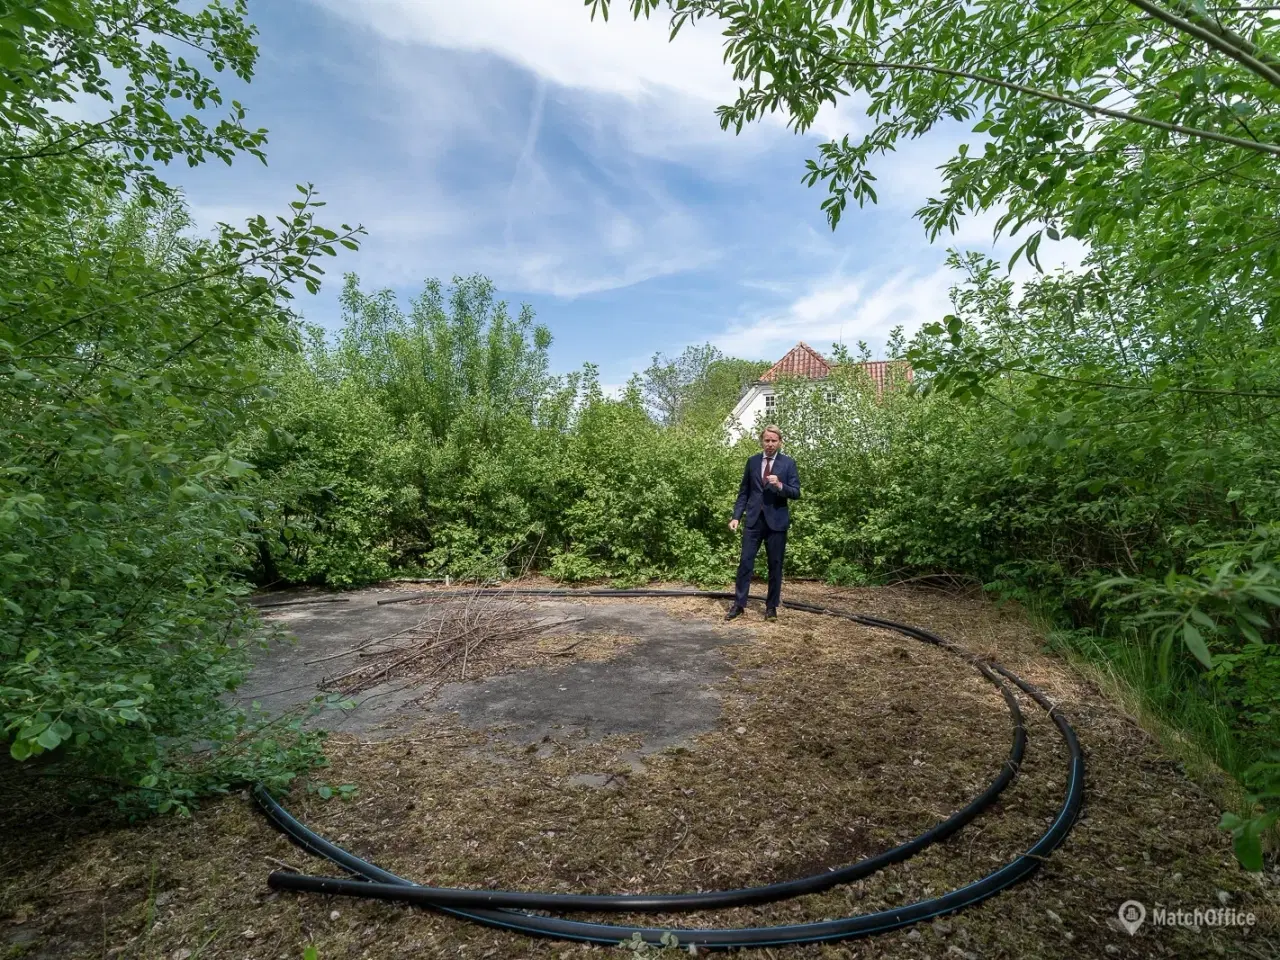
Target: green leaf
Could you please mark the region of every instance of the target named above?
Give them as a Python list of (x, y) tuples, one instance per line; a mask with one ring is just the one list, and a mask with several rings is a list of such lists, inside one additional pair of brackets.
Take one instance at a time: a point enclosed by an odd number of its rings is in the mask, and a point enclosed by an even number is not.
[(1190, 618), (1212, 631), (1217, 629), (1217, 623), (1200, 609), (1196, 608), (1189, 609)]
[(22, 55), (17, 46), (8, 40), (0, 39), (0, 67), (11, 70), (17, 70), (22, 66), (23, 60)]
[(1247, 826), (1235, 836), (1233, 847), (1238, 861), (1246, 871), (1257, 872), (1263, 870), (1263, 860), (1261, 838), (1256, 832), (1251, 831)]
[(65, 271), (67, 279), (74, 285), (81, 287), (86, 286), (92, 277), (88, 266), (83, 260), (78, 260), (67, 264)]
[(1188, 619), (1183, 624), (1182, 634), (1184, 643), (1190, 652), (1207, 668), (1212, 668), (1213, 662), (1211, 655), (1199, 631)]
[(55, 750), (63, 740), (51, 725), (41, 732), (36, 738), (36, 742), (42, 747), (47, 750)]

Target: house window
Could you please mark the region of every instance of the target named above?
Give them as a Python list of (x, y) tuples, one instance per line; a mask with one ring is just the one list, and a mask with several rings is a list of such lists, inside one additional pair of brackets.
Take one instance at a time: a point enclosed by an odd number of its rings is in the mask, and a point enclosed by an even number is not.
[(828, 404), (832, 404), (836, 403), (837, 399), (837, 395), (835, 391), (829, 390), (825, 392), (825, 399)]
[(776, 400), (775, 396), (771, 394), (767, 394), (765, 397), (765, 408), (766, 412), (773, 412), (776, 406)]

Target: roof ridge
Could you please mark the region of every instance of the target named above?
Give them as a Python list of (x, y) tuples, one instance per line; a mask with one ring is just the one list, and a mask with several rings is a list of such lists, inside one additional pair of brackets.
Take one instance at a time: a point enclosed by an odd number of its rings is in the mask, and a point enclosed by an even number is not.
[(792, 374), (812, 379), (822, 379), (832, 371), (832, 364), (819, 352), (805, 342), (801, 340), (767, 370), (760, 378), (762, 382), (769, 382), (784, 374)]
[(821, 359), (825, 362), (828, 362), (823, 354), (805, 342), (807, 341), (799, 340), (796, 347), (802, 347)]

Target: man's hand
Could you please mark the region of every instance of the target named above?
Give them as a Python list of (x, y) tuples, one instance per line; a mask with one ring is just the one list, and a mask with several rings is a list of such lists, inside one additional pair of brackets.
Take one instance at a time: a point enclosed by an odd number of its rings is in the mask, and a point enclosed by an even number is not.
[(775, 474), (770, 474), (767, 478), (771, 486), (778, 490), (782, 489), (783, 485), (780, 479)]
[(731, 532), (736, 532), (739, 524), (739, 520), (735, 518), (730, 520), (728, 527)]

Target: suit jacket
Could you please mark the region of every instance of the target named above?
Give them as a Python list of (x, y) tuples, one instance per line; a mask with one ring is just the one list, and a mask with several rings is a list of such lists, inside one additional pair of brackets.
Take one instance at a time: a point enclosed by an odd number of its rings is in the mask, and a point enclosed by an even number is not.
[(780, 452), (775, 456), (772, 466), (772, 472), (782, 482), (782, 490), (776, 490), (765, 486), (761, 476), (764, 452), (751, 456), (746, 464), (733, 514), (734, 519), (745, 519), (747, 527), (753, 527), (762, 516), (765, 524), (772, 531), (786, 531), (790, 525), (789, 500), (800, 498), (800, 485), (797, 467), (793, 459)]

